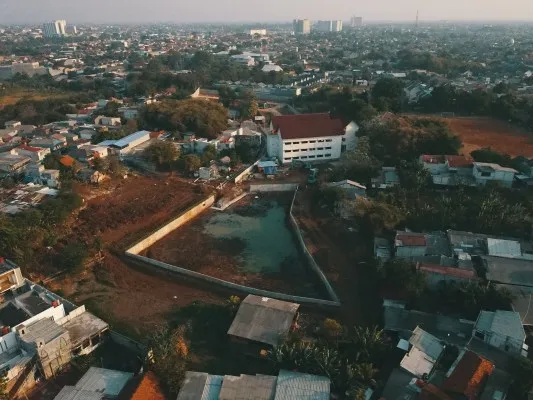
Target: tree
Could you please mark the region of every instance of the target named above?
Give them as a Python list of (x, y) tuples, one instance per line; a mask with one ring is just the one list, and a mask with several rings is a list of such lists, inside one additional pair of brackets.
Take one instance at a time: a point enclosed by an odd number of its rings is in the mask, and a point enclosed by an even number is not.
[(0, 400), (9, 400), (10, 398), (8, 388), (8, 381), (7, 377), (4, 377), (0, 378)]
[(354, 214), (366, 228), (376, 235), (380, 234), (387, 230), (393, 230), (404, 218), (404, 216), (399, 208), (381, 201), (359, 197), (353, 203)]
[(370, 327), (355, 326), (348, 330), (347, 337), (349, 343), (348, 352), (348, 356), (350, 360), (356, 363), (379, 364), (383, 361), (388, 345), (385, 340), (384, 332), (375, 326), (370, 328)]
[(193, 154), (190, 154), (183, 157), (183, 159), (184, 169), (187, 173), (192, 174), (198, 170), (202, 165), (202, 163), (199, 157)]
[(175, 161), (179, 158), (180, 152), (173, 142), (165, 141), (155, 141), (146, 148), (145, 152), (145, 156), (155, 163), (158, 167), (169, 166)]
[(209, 165), (211, 161), (216, 159), (217, 155), (216, 147), (213, 145), (208, 145), (204, 150), (201, 157), (201, 161), (203, 166), (209, 166)]
[(54, 153), (50, 153), (46, 155), (45, 156), (43, 160), (43, 164), (46, 169), (52, 169), (59, 170), (61, 166), (59, 159), (61, 157)]
[(107, 171), (108, 167), (108, 163), (106, 159), (99, 157), (95, 157), (92, 161), (92, 168), (97, 171), (101, 173), (105, 173)]
[(151, 130), (160, 129), (183, 132), (192, 131), (198, 136), (211, 139), (217, 137), (219, 133), (227, 128), (228, 124), (227, 110), (221, 104), (204, 100), (194, 99), (186, 100), (166, 100), (153, 104), (148, 105), (141, 113), (141, 124), (146, 128)]
[(240, 111), (242, 119), (247, 119), (254, 118), (258, 111), (258, 104), (256, 95), (250, 90), (244, 90), (241, 96), (240, 105)]
[(57, 257), (57, 262), (58, 266), (64, 269), (71, 271), (76, 269), (82, 266), (86, 259), (88, 255), (87, 247), (83, 243), (77, 242), (71, 242), (62, 248), (60, 252)]
[(392, 111), (396, 112), (400, 111), (402, 107), (403, 91), (404, 84), (399, 79), (386, 77), (378, 80), (372, 89), (372, 103), (378, 110), (385, 111)]
[(528, 394), (533, 386), (533, 360), (523, 357), (512, 358), (512, 362), (510, 368), (510, 374), (513, 379), (509, 392), (510, 398), (520, 400), (524, 400), (528, 399)]

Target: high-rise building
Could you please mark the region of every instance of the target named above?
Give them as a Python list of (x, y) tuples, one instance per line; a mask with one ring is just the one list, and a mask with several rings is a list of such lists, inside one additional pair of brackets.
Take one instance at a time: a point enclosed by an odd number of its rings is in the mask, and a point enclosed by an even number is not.
[(363, 25), (363, 19), (364, 18), (360, 17), (353, 16), (350, 21), (351, 25), (352, 28), (359, 27)]
[(328, 21), (319, 21), (315, 24), (315, 28), (317, 31), (324, 32), (338, 32), (342, 31), (342, 21), (340, 20), (332, 20)]
[(43, 26), (43, 35), (46, 37), (60, 37), (65, 35), (66, 33), (66, 21), (64, 20), (57, 20), (49, 23), (45, 23)]
[(293, 20), (293, 27), (295, 34), (309, 34), (311, 31), (311, 21), (308, 19), (298, 20), (294, 19), (296, 20)]

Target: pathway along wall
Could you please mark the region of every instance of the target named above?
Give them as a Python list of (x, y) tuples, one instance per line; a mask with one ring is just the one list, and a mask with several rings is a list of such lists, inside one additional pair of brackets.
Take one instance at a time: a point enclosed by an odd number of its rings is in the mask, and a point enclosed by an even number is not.
[[(184, 213), (147, 237), (126, 250), (125, 255), (135, 261), (179, 274), (187, 277), (214, 284), (222, 288), (229, 289), (237, 292), (261, 296), (308, 305), (314, 305), (330, 307), (340, 307), (340, 302), (338, 297), (333, 290), (329, 282), (316, 263), (311, 255), (307, 250), (296, 221), (292, 215), (292, 208), (296, 194), (296, 191), (291, 204), (289, 216), (290, 216), (291, 225), (295, 231), (297, 237), (311, 268), (316, 272), (321, 280), (324, 284), (332, 300), (328, 300), (297, 296), (250, 287), (234, 283), (162, 262), (138, 254), (171, 232), (197, 216), (204, 211), (213, 205), (215, 199), (214, 195), (209, 197), (197, 205), (190, 208)], [(255, 185), (255, 191), (282, 191), (297, 190), (298, 184), (274, 184), (272, 185)], [(277, 189), (269, 188), (274, 185)]]

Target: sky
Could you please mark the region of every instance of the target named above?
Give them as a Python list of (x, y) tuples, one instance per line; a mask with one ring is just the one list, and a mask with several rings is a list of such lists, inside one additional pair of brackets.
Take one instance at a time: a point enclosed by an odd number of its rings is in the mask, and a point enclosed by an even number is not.
[(516, 21), (533, 20), (533, 0), (375, 0), (371, 1), (359, 0), (207, 0), (0, 0), (0, 24), (19, 23), (41, 23), (57, 19), (65, 19), (70, 23), (167, 22), (185, 23), (194, 22), (288, 22), (294, 18), (325, 19), (340, 19), (346, 21), (353, 15), (361, 16), (367, 21), (414, 21), (418, 9), (421, 21), (449, 20), (488, 21)]

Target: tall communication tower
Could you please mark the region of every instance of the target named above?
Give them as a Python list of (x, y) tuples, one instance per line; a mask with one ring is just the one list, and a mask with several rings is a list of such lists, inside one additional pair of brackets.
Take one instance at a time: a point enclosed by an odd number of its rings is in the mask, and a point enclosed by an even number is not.
[(415, 23), (415, 27), (418, 27), (419, 17), (419, 11), (417, 10)]

